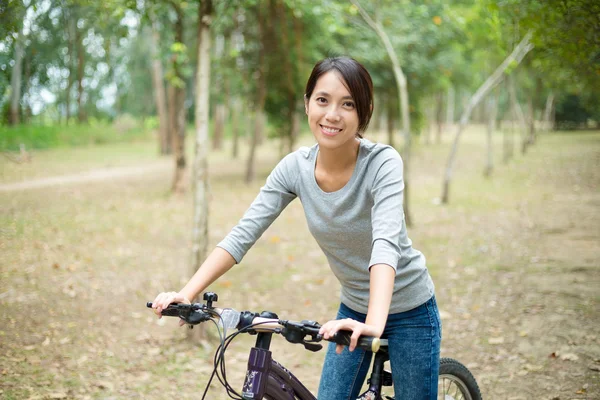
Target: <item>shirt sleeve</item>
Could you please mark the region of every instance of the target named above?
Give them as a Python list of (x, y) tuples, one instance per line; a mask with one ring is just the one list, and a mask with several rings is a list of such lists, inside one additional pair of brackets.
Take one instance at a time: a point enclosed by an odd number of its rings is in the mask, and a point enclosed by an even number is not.
[(372, 250), (369, 268), (376, 264), (387, 264), (396, 270), (401, 256), (400, 240), (404, 223), (403, 198), (404, 187), (403, 172), (403, 163), (398, 153), (393, 150), (381, 152), (381, 155), (386, 154), (385, 158), (377, 170), (372, 187), (372, 193), (374, 204), (371, 211), (372, 229)]
[(293, 177), (298, 177), (299, 173), (294, 171), (293, 153), (282, 159), (268, 177), (265, 184), (260, 190), (260, 192), (242, 218), (232, 230), (217, 246), (222, 248), (231, 254), (238, 264), (248, 251), (284, 209), (296, 196)]

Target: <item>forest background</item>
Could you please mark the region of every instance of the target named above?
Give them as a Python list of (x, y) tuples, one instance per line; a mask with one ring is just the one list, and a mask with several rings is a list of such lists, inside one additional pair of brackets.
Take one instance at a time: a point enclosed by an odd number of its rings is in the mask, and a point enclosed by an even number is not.
[[(598, 276), (598, 189), (600, 98), (600, 6), (594, 1), (523, 1), (261, 0), (145, 1), (1, 0), (0, 5), (0, 194), (2, 215), (0, 303), (2, 307), (0, 394), (7, 398), (135, 397), (160, 398), (170, 384), (154, 376), (161, 373), (183, 385), (188, 370), (209, 369), (212, 340), (207, 332), (190, 340), (204, 344), (202, 352), (176, 340), (171, 348), (159, 341), (186, 336), (148, 321), (140, 306), (159, 290), (176, 290), (249, 204), (270, 169), (284, 154), (312, 141), (303, 120), (303, 88), (315, 61), (330, 55), (350, 55), (365, 65), (375, 80), (375, 112), (367, 137), (395, 146), (406, 163), (406, 216), (430, 263), (446, 319), (447, 355), (461, 357), (481, 378), (483, 390), (497, 398), (528, 398), (539, 389), (549, 398), (576, 398), (598, 394), (599, 342), (592, 328), (598, 321), (598, 295), (590, 289)], [(258, 299), (238, 290), (249, 290), (250, 272), (219, 282), (222, 302), (237, 301), (236, 308), (281, 306), (298, 319), (315, 318), (325, 322), (335, 310), (335, 295), (319, 303), (314, 297), (331, 284), (326, 267), (293, 207), (286, 220), (296, 232), (274, 224), (244, 267), (255, 273), (266, 260), (281, 267), (276, 277), (258, 274)], [(295, 367), (315, 375), (307, 380), (316, 386), (319, 359), (297, 351)], [(56, 304), (43, 321), (23, 319), (23, 312), (38, 304)], [(282, 303), (280, 298), (290, 283), (306, 288), (309, 301), (298, 293)], [(563, 235), (569, 246), (558, 251), (547, 235)], [(243, 369), (244, 348), (233, 354), (233, 368)], [(63, 368), (69, 372), (56, 382), (46, 372)], [(550, 324), (558, 326), (546, 343), (541, 328)], [(535, 336), (538, 344), (519, 345), (517, 353), (510, 348)], [(530, 282), (541, 275), (548, 279), (541, 288)], [(504, 316), (511, 306), (522, 309), (518, 316)], [(310, 272), (297, 267), (304, 264), (320, 265)], [(278, 260), (260, 245), (277, 249)], [(178, 394), (192, 398), (196, 387)], [(455, 174), (460, 186), (450, 191)], [(481, 237), (484, 230), (494, 231), (493, 237)], [(121, 314), (117, 301), (128, 301)], [(130, 381), (113, 381), (124, 373)], [(522, 238), (523, 229), (536, 232)], [(477, 355), (466, 344), (475, 343)], [(91, 241), (78, 243), (82, 234)]]

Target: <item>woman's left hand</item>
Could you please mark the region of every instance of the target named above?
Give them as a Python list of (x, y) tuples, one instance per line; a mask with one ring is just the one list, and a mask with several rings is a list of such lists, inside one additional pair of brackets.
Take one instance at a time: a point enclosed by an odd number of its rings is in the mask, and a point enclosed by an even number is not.
[[(365, 324), (349, 318), (345, 319), (329, 321), (320, 327), (319, 333), (322, 334), (325, 339), (328, 339), (333, 336), (340, 330), (345, 330), (352, 331), (351, 340), (349, 347), (349, 351), (353, 351), (356, 347), (359, 336), (367, 336), (380, 337), (382, 333), (380, 330), (373, 326)], [(344, 346), (338, 344), (336, 347), (336, 353), (341, 354)]]

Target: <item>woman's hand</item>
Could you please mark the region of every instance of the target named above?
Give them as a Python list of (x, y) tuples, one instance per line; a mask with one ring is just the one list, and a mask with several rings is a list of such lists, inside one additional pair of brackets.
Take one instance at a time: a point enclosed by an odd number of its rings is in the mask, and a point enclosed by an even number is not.
[[(349, 347), (349, 351), (353, 351), (356, 347), (359, 336), (371, 336), (379, 338), (382, 333), (378, 328), (347, 318), (349, 319), (332, 320), (321, 326), (319, 332), (326, 340), (333, 336), (340, 330), (345, 330), (352, 331), (351, 340)], [(336, 347), (336, 353), (340, 355), (343, 350), (343, 345), (338, 344)]]
[[(152, 307), (160, 320), (162, 317), (161, 311), (165, 309), (171, 304), (174, 303), (180, 303), (191, 304), (190, 300), (186, 297), (180, 293), (176, 292), (163, 292), (158, 295), (152, 303)], [(180, 326), (184, 325), (186, 321), (180, 320), (179, 322)]]

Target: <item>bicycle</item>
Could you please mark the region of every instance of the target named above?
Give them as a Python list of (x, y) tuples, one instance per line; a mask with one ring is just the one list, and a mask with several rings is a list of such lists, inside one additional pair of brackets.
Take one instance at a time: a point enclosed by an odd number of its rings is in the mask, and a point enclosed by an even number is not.
[[(226, 390), (230, 398), (244, 400), (316, 400), (315, 396), (287, 369), (272, 358), (270, 347), (273, 334), (282, 335), (288, 342), (304, 345), (305, 349), (314, 352), (321, 350), (323, 346), (317, 342), (325, 340), (319, 333), (320, 326), (316, 321), (305, 320), (297, 322), (280, 319), (275, 313), (265, 311), (258, 313), (247, 311), (239, 312), (229, 308), (222, 309), (212, 306), (218, 299), (217, 293), (208, 292), (202, 297), (206, 304), (199, 303), (189, 304), (173, 303), (161, 312), (163, 316), (178, 317), (191, 327), (203, 322), (212, 321), (217, 327), (221, 341), (214, 357), (214, 368), (203, 395), (204, 400), (215, 375)], [(441, 358), (438, 389), (438, 399), (447, 400), (481, 400), (481, 394), (477, 382), (469, 370), (459, 362), (450, 358)], [(357, 347), (375, 353), (372, 370), (367, 383), (370, 387), (356, 400), (395, 400), (382, 394), (383, 386), (392, 386), (392, 373), (384, 369), (384, 364), (389, 358), (386, 339), (363, 336), (359, 338)], [(240, 394), (227, 381), (225, 362), (225, 353), (232, 340), (242, 333), (257, 335), (255, 346), (250, 349), (247, 372)], [(326, 340), (344, 345), (350, 345), (351, 331), (339, 331), (336, 335)], [(235, 333), (225, 336), (228, 329), (235, 329)], [(152, 308), (152, 303), (148, 302), (147, 307)]]

